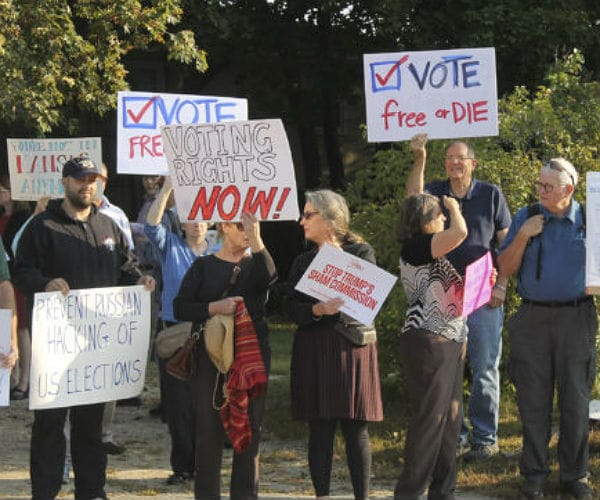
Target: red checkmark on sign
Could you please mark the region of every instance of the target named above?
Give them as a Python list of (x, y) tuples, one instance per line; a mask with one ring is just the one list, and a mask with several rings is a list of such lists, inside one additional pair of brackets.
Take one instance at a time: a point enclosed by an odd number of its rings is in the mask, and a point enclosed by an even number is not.
[(380, 86), (385, 86), (394, 73), (396, 72), (400, 65), (408, 60), (408, 55), (404, 55), (399, 61), (394, 64), (384, 76), (382, 76), (376, 73), (375, 74), (376, 79)]
[(127, 109), (127, 113), (133, 123), (139, 123), (141, 119), (145, 113), (150, 107), (154, 101), (155, 101), (156, 97), (152, 97), (140, 110), (137, 114), (133, 112), (129, 109)]

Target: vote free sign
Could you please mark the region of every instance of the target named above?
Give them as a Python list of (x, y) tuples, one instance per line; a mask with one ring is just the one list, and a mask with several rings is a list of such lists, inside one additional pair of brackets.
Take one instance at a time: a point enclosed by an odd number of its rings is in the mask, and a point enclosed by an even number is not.
[(368, 138), (369, 142), (389, 142), (409, 139), (417, 133), (427, 133), (430, 138), (446, 138), (491, 136), (498, 135), (496, 68), (494, 47), (464, 49), (368, 54), (363, 55)]

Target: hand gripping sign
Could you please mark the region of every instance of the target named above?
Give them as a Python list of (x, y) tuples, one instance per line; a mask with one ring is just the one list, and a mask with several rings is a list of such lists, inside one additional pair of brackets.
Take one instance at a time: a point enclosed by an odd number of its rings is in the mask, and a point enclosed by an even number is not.
[(356, 320), (366, 325), (371, 324), (396, 281), (397, 277), (369, 262), (325, 243), (319, 251), (317, 255), (294, 288), (299, 291), (323, 301), (339, 297), (345, 301), (340, 310)]
[(164, 146), (180, 219), (184, 222), (199, 221), (239, 221), (243, 212), (253, 213), (260, 220), (296, 220), (299, 216), (294, 168), (286, 134), (281, 120), (269, 119), (198, 125), (176, 125), (166, 126), (161, 129)]

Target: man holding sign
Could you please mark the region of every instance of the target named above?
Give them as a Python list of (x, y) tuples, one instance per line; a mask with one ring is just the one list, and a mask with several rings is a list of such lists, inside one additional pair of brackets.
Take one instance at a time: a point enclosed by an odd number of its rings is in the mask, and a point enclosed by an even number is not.
[[(511, 219), (505, 199), (497, 186), (479, 181), (472, 176), (477, 164), (474, 148), (463, 142), (452, 142), (445, 150), (444, 165), (449, 178), (424, 184), (427, 134), (417, 134), (411, 141), (414, 164), (406, 184), (407, 196), (421, 193), (425, 191), (438, 197), (449, 196), (457, 199), (468, 228), (468, 238), (448, 255), (449, 261), (463, 277), (467, 266), (500, 244), (506, 235)], [(497, 436), (500, 390), (499, 367), (501, 352), (503, 313), (502, 303), (507, 279), (499, 275), (489, 305), (479, 308), (468, 316), (469, 339), (467, 346), (469, 363), (472, 373), (471, 397), (469, 403), (469, 421), (472, 427), (471, 449), (464, 458), (468, 461), (482, 460), (498, 453)], [(468, 429), (463, 422), (460, 446), (467, 446)]]
[[(121, 231), (109, 217), (98, 212), (93, 204), (97, 187), (96, 181), (102, 174), (100, 168), (88, 157), (76, 157), (63, 165), (62, 182), (65, 192), (65, 199), (49, 201), (47, 210), (34, 218), (27, 227), (21, 239), (15, 265), (14, 282), (31, 300), (36, 292), (60, 292), (66, 296), (71, 290), (121, 285), (142, 284), (151, 292), (154, 288), (154, 278), (141, 275), (136, 265), (136, 261)], [(63, 431), (67, 410), (70, 410), (71, 432), (71, 453), (75, 474), (75, 498), (104, 499), (105, 471), (107, 462), (101, 439), (104, 403), (50, 409), (36, 410), (32, 429), (30, 470), (33, 500), (55, 498), (60, 491), (66, 446)], [(32, 381), (32, 391), (37, 382)]]

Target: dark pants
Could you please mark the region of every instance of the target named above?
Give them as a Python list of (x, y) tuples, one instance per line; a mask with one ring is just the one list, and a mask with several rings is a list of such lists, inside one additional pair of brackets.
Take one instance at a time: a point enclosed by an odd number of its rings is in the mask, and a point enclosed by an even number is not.
[(511, 344), (510, 373), (517, 388), (517, 402), (523, 426), (523, 449), (520, 461), (520, 473), (530, 480), (541, 484), (550, 472), (548, 461), (548, 447), (551, 434), (551, 422), (555, 385), (557, 391), (560, 416), (559, 429), (558, 457), (560, 466), (560, 480), (566, 482), (585, 477), (587, 473), (589, 421), (589, 396), (595, 373), (595, 341), (597, 326), (595, 307), (591, 301), (580, 305), (554, 308), (527, 304), (522, 305), (508, 323)]
[(30, 470), (33, 500), (53, 500), (60, 491), (65, 461), (66, 446), (64, 428), (67, 411), (69, 410), (71, 433), (71, 454), (73, 470), (75, 475), (75, 500), (87, 500), (99, 497), (105, 498), (104, 486), (107, 460), (101, 441), (104, 403), (35, 411), (31, 437)]
[(428, 488), (428, 499), (453, 499), (456, 480), (456, 448), (461, 425), (463, 372), (466, 348), (465, 344), (452, 341), (424, 330), (412, 330), (401, 335), (401, 343), (406, 380), (411, 408), (411, 417), (408, 428), (404, 453), (404, 469), (395, 487), (394, 496), (396, 500), (418, 499), (423, 496)]
[[(345, 419), (339, 419), (340, 424), (346, 447), (346, 456), (355, 498), (357, 500), (363, 500), (368, 499), (371, 467), (371, 455), (368, 431), (368, 423), (364, 421)], [(316, 496), (328, 496), (330, 491), (330, 479), (332, 466), (333, 444), (338, 419), (309, 420), (309, 430), (308, 459), (311, 476)]]
[(194, 470), (195, 454), (194, 421), (193, 409), (190, 383), (182, 381), (168, 374), (165, 368), (167, 360), (159, 359), (163, 374), (160, 382), (164, 384), (163, 405), (171, 439), (171, 450), (170, 461), (173, 472), (177, 474), (193, 474)]
[[(196, 444), (195, 479), (195, 500), (220, 500), (220, 478), (223, 449), (226, 437), (218, 411), (213, 408), (213, 393), (218, 372), (207, 355), (202, 338), (198, 346), (197, 363), (191, 382), (192, 398), (194, 403)], [(252, 439), (248, 448), (242, 454), (234, 453), (230, 484), (230, 500), (250, 500), (258, 498), (259, 475), (259, 446), (266, 394), (251, 400), (248, 410), (252, 432)], [(219, 389), (222, 385), (223, 376), (219, 376)], [(264, 365), (269, 366), (268, 359)]]

